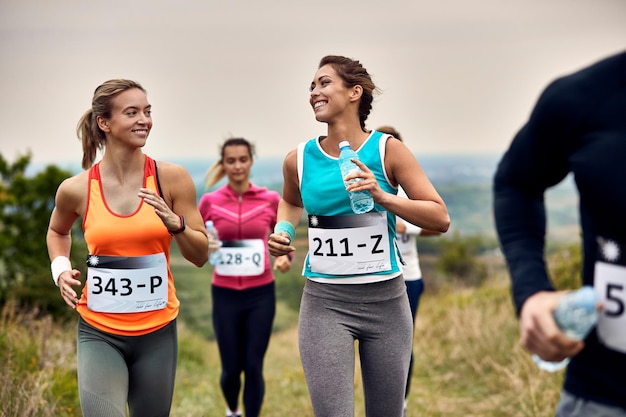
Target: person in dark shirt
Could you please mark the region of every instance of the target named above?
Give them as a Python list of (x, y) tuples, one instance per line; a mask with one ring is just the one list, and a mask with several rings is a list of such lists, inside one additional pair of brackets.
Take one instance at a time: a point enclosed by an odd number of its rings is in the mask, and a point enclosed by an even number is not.
[[(566, 373), (561, 398), (556, 411), (556, 416), (626, 416), (626, 309), (626, 138), (626, 50), (554, 81), (542, 93), (527, 122), (517, 134), (498, 165), (494, 180), (494, 211), (497, 231), (511, 276), (513, 298), (520, 322), (521, 342), (526, 349), (545, 360), (556, 361), (571, 357)], [(603, 307), (596, 327), (584, 341), (571, 340), (561, 333), (553, 319), (552, 313), (565, 292), (554, 290), (544, 260), (546, 221), (544, 195), (546, 190), (562, 181), (571, 171), (579, 196), (579, 208), (583, 255), (582, 284), (594, 286)]]

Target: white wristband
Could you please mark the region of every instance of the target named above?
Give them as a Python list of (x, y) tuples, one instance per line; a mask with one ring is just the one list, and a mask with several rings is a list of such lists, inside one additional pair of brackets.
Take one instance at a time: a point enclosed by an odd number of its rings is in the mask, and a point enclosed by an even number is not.
[(63, 272), (72, 270), (71, 261), (65, 256), (58, 256), (54, 258), (51, 264), (52, 279), (58, 288), (58, 281), (59, 277)]

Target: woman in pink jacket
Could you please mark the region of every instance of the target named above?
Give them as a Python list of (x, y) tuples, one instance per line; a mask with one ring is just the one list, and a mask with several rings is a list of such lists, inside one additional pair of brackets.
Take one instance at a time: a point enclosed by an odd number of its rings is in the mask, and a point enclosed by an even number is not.
[[(260, 413), (264, 395), (263, 362), (270, 338), (275, 311), (275, 282), (266, 241), (276, 222), (276, 215), (280, 194), (250, 183), (250, 173), (253, 162), (254, 146), (244, 138), (230, 138), (221, 147), (221, 159), (213, 165), (207, 174), (207, 190), (227, 175), (228, 183), (214, 191), (203, 195), (198, 207), (205, 222), (211, 220), (218, 231), (221, 244), (213, 268), (212, 292), (213, 308), (213, 322), (222, 365), (220, 383), (227, 405), (226, 416), (241, 416), (238, 400), (241, 389), (241, 374), (244, 373), (243, 401), (246, 417), (257, 417)], [(275, 258), (274, 267), (284, 273), (291, 267), (291, 254)], [(209, 236), (210, 246), (215, 247), (216, 243)]]

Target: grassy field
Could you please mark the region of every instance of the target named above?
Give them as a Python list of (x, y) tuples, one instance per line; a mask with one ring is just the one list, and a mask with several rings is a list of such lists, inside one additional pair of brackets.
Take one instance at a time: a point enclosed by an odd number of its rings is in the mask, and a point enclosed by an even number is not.
[[(416, 359), (407, 414), (412, 417), (470, 417), (551, 416), (557, 401), (562, 373), (550, 374), (537, 370), (529, 356), (518, 344), (518, 329), (509, 294), (508, 281), (500, 261), (489, 262), (489, 279), (479, 287), (471, 287), (458, 283), (438, 282), (433, 258), (423, 257), (426, 290), (419, 309), (414, 340)], [(75, 322), (60, 324), (34, 313), (17, 312), (9, 306), (4, 306), (0, 323), (0, 367), (2, 382), (0, 389), (0, 417), (57, 416), (80, 416), (75, 377)], [(219, 359), (210, 324), (210, 267), (196, 268), (178, 260), (173, 264), (178, 292), (182, 305), (179, 322), (179, 361), (172, 417), (222, 417), (226, 406), (219, 389)], [(299, 267), (301, 260), (298, 253), (293, 271), (277, 275), (278, 313), (265, 364), (266, 392), (263, 417), (313, 417), (297, 349), (297, 312), (293, 294), (303, 285)], [(358, 372), (355, 380), (356, 416), (364, 416), (360, 381)]]

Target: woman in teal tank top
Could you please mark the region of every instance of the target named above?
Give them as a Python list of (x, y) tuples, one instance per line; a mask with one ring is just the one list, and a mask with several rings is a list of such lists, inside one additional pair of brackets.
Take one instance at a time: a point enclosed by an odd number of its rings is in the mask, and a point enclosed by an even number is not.
[[(280, 256), (295, 250), (291, 243), (305, 209), (308, 215), (309, 249), (303, 271), (306, 278), (299, 316), (299, 349), (315, 417), (354, 416), (354, 373), (355, 341), (358, 342), (367, 417), (402, 416), (405, 386), (411, 352), (412, 320), (395, 245), (395, 215), (423, 228), (446, 232), (450, 222), (445, 204), (426, 176), (410, 150), (400, 140), (366, 129), (365, 122), (370, 112), (376, 87), (367, 71), (359, 61), (340, 56), (327, 56), (322, 59), (311, 83), (309, 101), (317, 121), (327, 124), (327, 134), (312, 139), (289, 152), (284, 161), (284, 185), (275, 229), (268, 242), (271, 255)], [(362, 162), (356, 162), (362, 172), (348, 174), (344, 180), (360, 177), (360, 181), (344, 187), (338, 163), (340, 141), (348, 141)], [(372, 212), (357, 215), (351, 211), (348, 192), (369, 191), (375, 204)], [(398, 184), (402, 186), (409, 199), (396, 196)]]

